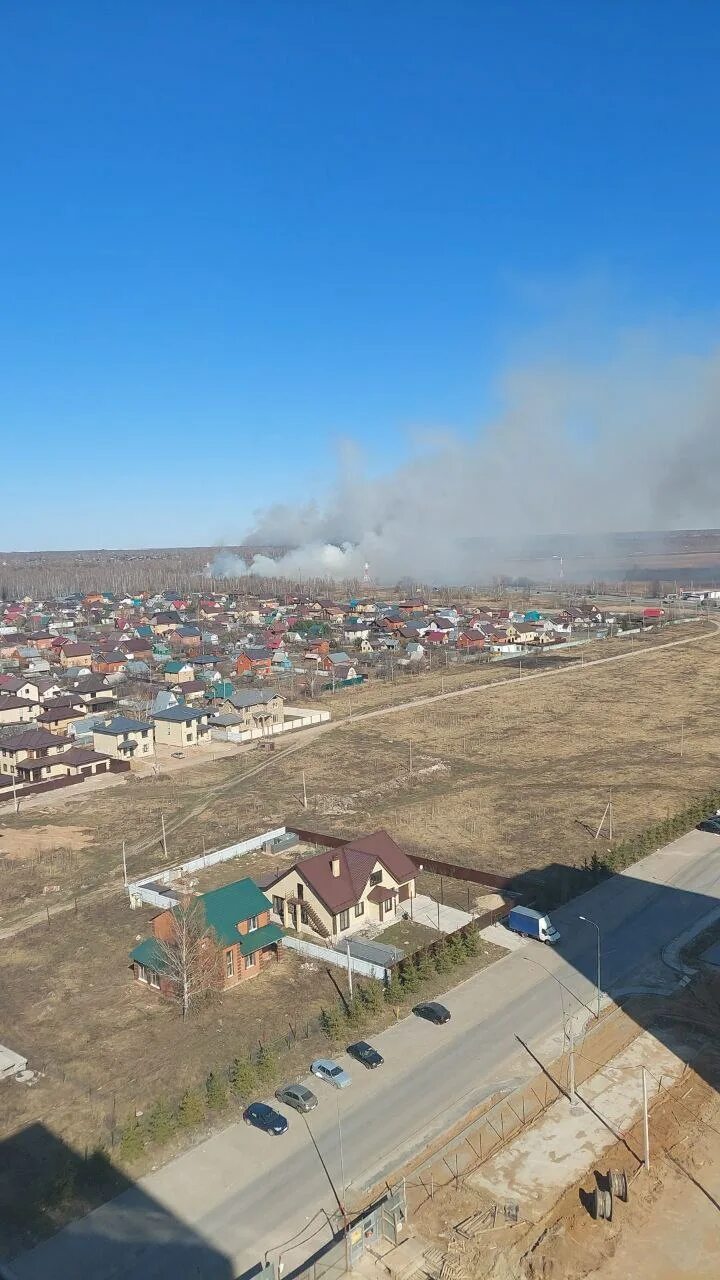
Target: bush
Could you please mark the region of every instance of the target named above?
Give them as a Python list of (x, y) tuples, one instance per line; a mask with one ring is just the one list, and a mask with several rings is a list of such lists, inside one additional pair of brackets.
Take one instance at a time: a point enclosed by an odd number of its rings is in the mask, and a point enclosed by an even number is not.
[(461, 939), (454, 934), (447, 939), (445, 946), (445, 951), (452, 966), (465, 962), (465, 951)]
[(268, 1085), (272, 1083), (277, 1073), (278, 1067), (276, 1056), (270, 1048), (261, 1045), (258, 1054), (256, 1062), (256, 1070), (258, 1078), (261, 1084)]
[(406, 960), (402, 965), (400, 969), (400, 982), (405, 993), (412, 994), (418, 990), (420, 983), (417, 971), (412, 960)]
[(228, 1101), (227, 1085), (225, 1080), (222, 1076), (215, 1072), (211, 1072), (208, 1076), (206, 1082), (206, 1099), (208, 1108), (213, 1111), (219, 1112), (226, 1108)]
[(370, 1013), (377, 1013), (382, 1008), (383, 1000), (383, 988), (381, 983), (376, 980), (372, 980), (359, 989), (359, 998), (367, 1011)]
[(142, 1154), (145, 1145), (144, 1134), (137, 1117), (132, 1117), (123, 1128), (120, 1138), (120, 1153), (122, 1158), (127, 1161), (132, 1161), (136, 1159)]
[(357, 1029), (361, 1029), (364, 1025), (367, 1019), (367, 1012), (362, 1000), (358, 996), (349, 1004), (345, 1014), (346, 1021), (350, 1027)]
[(321, 1027), (324, 1032), (332, 1042), (336, 1042), (342, 1037), (344, 1030), (344, 1020), (337, 1005), (334, 1005), (329, 1008), (321, 1010), (320, 1019)]
[(393, 1007), (397, 1007), (403, 1003), (404, 995), (403, 988), (394, 970), (390, 979), (385, 987), (384, 996), (386, 1002)]
[(187, 1129), (195, 1127), (205, 1119), (205, 1105), (203, 1097), (197, 1090), (189, 1089), (182, 1097), (178, 1110), (178, 1122), (180, 1126)]
[(169, 1140), (175, 1132), (177, 1127), (177, 1117), (167, 1100), (163, 1098), (157, 1101), (149, 1114), (147, 1120), (147, 1129), (150, 1139), (155, 1143), (161, 1145)]
[(246, 1058), (236, 1057), (233, 1062), (230, 1069), (229, 1078), (232, 1090), (241, 1097), (248, 1098), (254, 1093), (257, 1083), (257, 1076), (253, 1064)]
[(420, 982), (425, 982), (431, 980), (434, 976), (436, 971), (434, 961), (432, 955), (426, 951), (422, 951), (418, 956), (416, 962), (416, 971)]
[(470, 928), (462, 937), (461, 944), (463, 948), (464, 952), (467, 957), (476, 957), (480, 948), (480, 940), (476, 929)]

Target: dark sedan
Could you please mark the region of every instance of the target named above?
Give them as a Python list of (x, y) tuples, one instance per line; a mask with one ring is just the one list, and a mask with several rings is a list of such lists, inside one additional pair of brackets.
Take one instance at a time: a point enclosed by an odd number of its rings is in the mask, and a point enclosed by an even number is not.
[(249, 1104), (243, 1113), (243, 1118), (246, 1124), (252, 1125), (267, 1133), (277, 1136), (285, 1133), (289, 1127), (287, 1119), (267, 1104), (260, 1102)]
[(383, 1064), (384, 1060), (377, 1050), (367, 1043), (363, 1041), (359, 1041), (348, 1046), (347, 1051), (349, 1055), (369, 1069), (374, 1069)]
[(414, 1006), (412, 1012), (417, 1016), (427, 1020), (436, 1025), (442, 1025), (448, 1022), (451, 1016), (446, 1007), (435, 1001), (421, 1003)]
[(697, 824), (696, 829), (709, 832), (716, 834), (720, 834), (720, 815), (712, 815)]

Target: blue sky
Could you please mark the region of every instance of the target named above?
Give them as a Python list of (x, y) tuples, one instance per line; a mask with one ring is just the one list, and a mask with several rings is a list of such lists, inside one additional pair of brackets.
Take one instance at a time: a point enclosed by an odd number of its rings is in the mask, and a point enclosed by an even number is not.
[(379, 472), (400, 462), (417, 430), (473, 432), (495, 404), (498, 373), (546, 334), (561, 335), (565, 357), (617, 330), (648, 322), (681, 333), (691, 348), (714, 339), (719, 279), (717, 134), (720, 13), (714, 1), (635, 0), (631, 3), (454, 0), (132, 0), (122, 4), (39, 0), (5, 8), (0, 56), (0, 106), (3, 128), (0, 204), (0, 419), (0, 548), (206, 544), (239, 539), (263, 498), (304, 499), (330, 484), (339, 439), (350, 437)]

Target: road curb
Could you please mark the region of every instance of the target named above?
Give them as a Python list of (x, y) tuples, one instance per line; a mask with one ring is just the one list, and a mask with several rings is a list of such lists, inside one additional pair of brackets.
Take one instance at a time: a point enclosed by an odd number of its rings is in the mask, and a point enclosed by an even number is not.
[(716, 906), (692, 925), (663, 947), (661, 951), (661, 958), (664, 963), (681, 977), (680, 987), (686, 986), (698, 972), (698, 968), (686, 964), (681, 957), (682, 950), (696, 937), (720, 918), (720, 906)]

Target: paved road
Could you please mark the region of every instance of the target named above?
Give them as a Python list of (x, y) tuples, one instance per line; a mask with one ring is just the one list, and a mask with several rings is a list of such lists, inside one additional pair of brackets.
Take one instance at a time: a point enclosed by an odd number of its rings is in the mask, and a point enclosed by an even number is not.
[[(659, 958), (665, 944), (716, 908), (720, 899), (720, 838), (694, 831), (553, 915), (564, 937), (557, 951), (531, 942), (447, 994), (453, 1022), (439, 1029), (409, 1017), (376, 1038), (387, 1064), (372, 1074), (352, 1064), (353, 1085), (339, 1095), (318, 1084), (321, 1104), (307, 1125), (293, 1113), (289, 1134), (276, 1140), (236, 1124), (144, 1179), (141, 1184), (15, 1261), (12, 1268), (19, 1280), (75, 1280), (79, 1277), (172, 1280), (196, 1275), (208, 1280), (226, 1280), (256, 1263), (268, 1249), (272, 1258), (282, 1252), (287, 1273), (328, 1237), (324, 1214), (335, 1211), (328, 1173), (338, 1189), (346, 1179), (349, 1205), (359, 1190), (389, 1172), (491, 1092), (532, 1075), (527, 1054), (517, 1046), (517, 1034), (548, 1059), (561, 1047), (560, 988), (541, 965), (562, 981), (567, 1009), (594, 1008), (596, 930), (576, 920), (580, 912), (595, 916), (603, 927), (603, 987), (612, 995), (633, 987), (671, 985), (677, 979)], [(305, 1233), (283, 1249), (298, 1230)], [(342, 1128), (342, 1160), (337, 1118)]]

